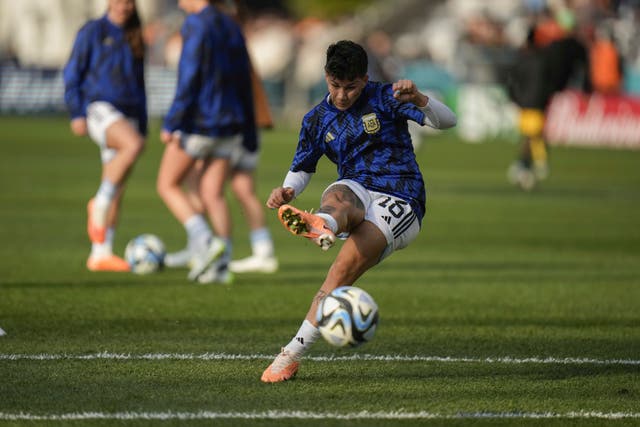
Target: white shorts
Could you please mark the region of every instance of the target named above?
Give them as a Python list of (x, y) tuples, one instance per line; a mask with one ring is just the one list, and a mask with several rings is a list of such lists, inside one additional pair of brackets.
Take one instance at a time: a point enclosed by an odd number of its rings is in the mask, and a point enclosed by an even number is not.
[(242, 135), (238, 134), (226, 137), (213, 137), (195, 134), (182, 134), (180, 137), (180, 146), (188, 155), (195, 159), (218, 158), (226, 158), (230, 159), (237, 146), (241, 144), (242, 139)]
[(115, 155), (117, 150), (107, 147), (106, 131), (112, 124), (121, 119), (126, 119), (134, 128), (138, 129), (138, 121), (132, 118), (126, 117), (111, 104), (103, 101), (97, 101), (89, 104), (87, 108), (87, 127), (89, 136), (100, 148), (101, 159), (103, 164), (108, 163)]
[[(360, 184), (352, 180), (340, 180), (329, 185), (322, 195), (333, 186), (342, 185), (349, 187), (364, 205), (365, 215), (364, 219), (374, 224), (384, 235), (387, 241), (387, 246), (380, 257), (380, 261), (388, 256), (396, 250), (402, 249), (409, 245), (417, 236), (420, 230), (419, 220), (408, 202), (395, 196), (383, 193), (368, 190)], [(339, 238), (346, 238), (349, 234), (340, 234)]]
[(259, 151), (250, 152), (246, 150), (242, 144), (238, 144), (240, 145), (236, 146), (231, 156), (230, 161), (232, 170), (249, 172), (253, 172), (257, 168), (259, 157)]

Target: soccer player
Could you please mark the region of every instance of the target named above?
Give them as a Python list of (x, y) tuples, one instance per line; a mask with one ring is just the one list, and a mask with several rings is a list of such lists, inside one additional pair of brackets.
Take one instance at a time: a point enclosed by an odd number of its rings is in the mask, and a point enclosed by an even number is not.
[(587, 50), (585, 49), (583, 29), (561, 36), (541, 46), (536, 44), (536, 31), (534, 27), (529, 32), (525, 43), (514, 65), (508, 73), (508, 92), (511, 98), (519, 108), (519, 127), (521, 143), (518, 159), (509, 166), (507, 174), (508, 180), (526, 191), (531, 191), (539, 180), (546, 179), (549, 174), (549, 150), (544, 135), (547, 107), (553, 96), (568, 87), (577, 85), (585, 92), (591, 92), (591, 85)]
[(78, 32), (70, 58), (64, 69), (65, 100), (71, 115), (71, 131), (78, 136), (89, 135), (100, 148), (102, 164), (101, 182), (97, 192), (87, 205), (88, 217), (87, 231), (92, 245), (91, 253), (87, 261), (87, 268), (92, 271), (129, 271), (129, 267), (125, 260), (113, 254), (112, 248), (120, 205), (127, 178), (144, 147), (147, 123), (146, 97), (143, 72), (144, 50), (140, 21), (134, 0), (109, 0), (107, 12), (102, 18), (89, 21)]
[[(189, 249), (191, 253), (189, 280), (205, 283), (230, 283), (233, 279), (228, 267), (231, 256), (231, 222), (229, 210), (224, 195), (224, 184), (229, 172), (230, 156), (244, 138), (256, 137), (248, 54), (240, 27), (227, 15), (219, 11), (208, 0), (179, 0), (179, 7), (188, 14), (181, 30), (183, 46), (179, 63), (176, 94), (162, 127), (161, 140), (166, 144), (157, 179), (157, 190), (170, 211), (185, 227)], [(182, 179), (200, 158), (203, 162), (203, 170), (198, 183), (201, 198), (216, 234), (211, 229), (204, 217), (195, 210), (181, 186)]]
[[(361, 45), (343, 40), (329, 46), (326, 53), (325, 78), (330, 93), (304, 117), (298, 145), (289, 171), (282, 186), (273, 189), (266, 203), (269, 208), (279, 208), (278, 217), (285, 227), (294, 234), (309, 238), (324, 250), (328, 250), (338, 237), (345, 240), (312, 302), (305, 319), (296, 334), (260, 377), (263, 382), (278, 382), (290, 379), (296, 374), (301, 357), (319, 337), (315, 315), (319, 301), (338, 286), (351, 285), (364, 273), (397, 250), (406, 247), (418, 234), (425, 211), (426, 194), (423, 178), (416, 160), (407, 126), (408, 120), (440, 129), (450, 128), (456, 124), (456, 115), (442, 103), (419, 92), (411, 80), (400, 80), (392, 84), (384, 84), (367, 80), (367, 56)], [(314, 215), (287, 204), (305, 189), (323, 154), (337, 165), (338, 179), (323, 191), (319, 210)]]
[[(252, 132), (246, 132), (241, 145), (237, 146), (231, 157), (230, 171), (231, 169), (230, 183), (232, 191), (239, 202), (250, 230), (249, 235), (252, 253), (249, 257), (231, 261), (228, 269), (233, 273), (244, 273), (251, 272), (272, 273), (278, 270), (278, 261), (275, 256), (273, 241), (269, 230), (266, 225), (266, 220), (263, 206), (256, 194), (255, 173), (259, 158), (259, 135)], [(270, 128), (274, 125), (265, 90), (259, 78), (250, 63), (250, 72), (256, 124), (259, 128)], [(198, 161), (183, 180), (184, 189), (192, 205), (197, 213), (204, 213), (204, 206), (200, 198), (198, 186), (202, 169), (202, 162)], [(166, 267), (184, 267), (189, 265), (190, 259), (188, 247), (182, 250), (166, 254), (164, 261)], [(232, 1), (215, 3), (220, 10), (229, 15), (241, 25), (243, 20), (241, 11), (243, 5)]]

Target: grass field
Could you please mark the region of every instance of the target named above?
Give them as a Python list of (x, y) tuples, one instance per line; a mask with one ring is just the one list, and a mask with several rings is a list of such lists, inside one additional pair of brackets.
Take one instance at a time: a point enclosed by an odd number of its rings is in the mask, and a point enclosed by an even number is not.
[[(356, 350), (338, 350), (321, 341), (312, 349), (294, 381), (273, 385), (262, 384), (258, 377), (296, 330), (336, 251), (326, 253), (283, 230), (271, 211), (268, 217), (282, 268), (274, 275), (240, 275), (232, 286), (197, 286), (186, 281), (186, 270), (165, 271), (149, 276), (87, 272), (84, 266), (89, 247), (85, 233), (85, 203), (98, 187), (98, 150), (87, 140), (70, 137), (65, 118), (0, 118), (0, 327), (8, 334), (0, 339), (0, 425), (302, 425), (552, 425), (640, 425), (640, 152), (554, 148), (552, 177), (529, 195), (507, 185), (504, 174), (516, 147), (504, 141), (469, 146), (446, 134), (429, 139), (417, 154), (429, 187), (428, 213), (418, 240), (371, 271), (357, 283), (372, 294), (380, 306), (380, 323), (375, 340)], [(161, 150), (154, 127), (146, 151), (131, 178), (115, 248), (121, 253), (129, 238), (144, 232), (158, 233), (171, 251), (183, 247), (185, 234), (156, 195), (154, 183)], [(264, 149), (259, 176), (259, 193), (263, 199), (285, 174), (297, 140), (297, 131), (279, 129), (264, 133)], [(316, 207), (321, 190), (334, 176), (333, 166), (324, 162), (306, 192), (295, 203), (302, 208)], [(249, 255), (247, 232), (235, 203), (235, 256)]]

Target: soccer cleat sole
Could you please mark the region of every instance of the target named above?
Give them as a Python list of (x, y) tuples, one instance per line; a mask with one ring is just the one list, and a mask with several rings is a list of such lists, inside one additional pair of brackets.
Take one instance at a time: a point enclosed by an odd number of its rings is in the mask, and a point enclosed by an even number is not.
[[(325, 251), (331, 248), (335, 242), (335, 235), (331, 232), (313, 231), (313, 227), (303, 218), (303, 215), (300, 211), (296, 212), (293, 207), (284, 204), (280, 209), (278, 213), (279, 218), (284, 227), (289, 230), (292, 234), (308, 238), (313, 241)], [(324, 222), (322, 228), (328, 230)], [(305, 215), (312, 215), (310, 212)]]
[(300, 214), (296, 213), (290, 208), (285, 208), (282, 212), (280, 216), (282, 224), (293, 234), (306, 236), (309, 232), (309, 228), (305, 221), (302, 218)]

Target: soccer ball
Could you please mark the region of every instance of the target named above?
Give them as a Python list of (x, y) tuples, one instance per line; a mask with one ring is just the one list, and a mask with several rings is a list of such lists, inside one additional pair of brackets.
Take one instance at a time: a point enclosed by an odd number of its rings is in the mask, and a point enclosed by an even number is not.
[(152, 234), (142, 234), (132, 239), (127, 245), (125, 249), (125, 258), (133, 272), (137, 274), (149, 274), (157, 271), (162, 268), (166, 252), (164, 244), (160, 238)]
[(339, 347), (351, 346), (356, 347), (372, 339), (378, 323), (378, 307), (372, 297), (366, 292), (358, 287), (348, 286), (343, 286), (337, 288), (321, 300), (316, 315), (319, 330), (324, 339), (330, 344)]

